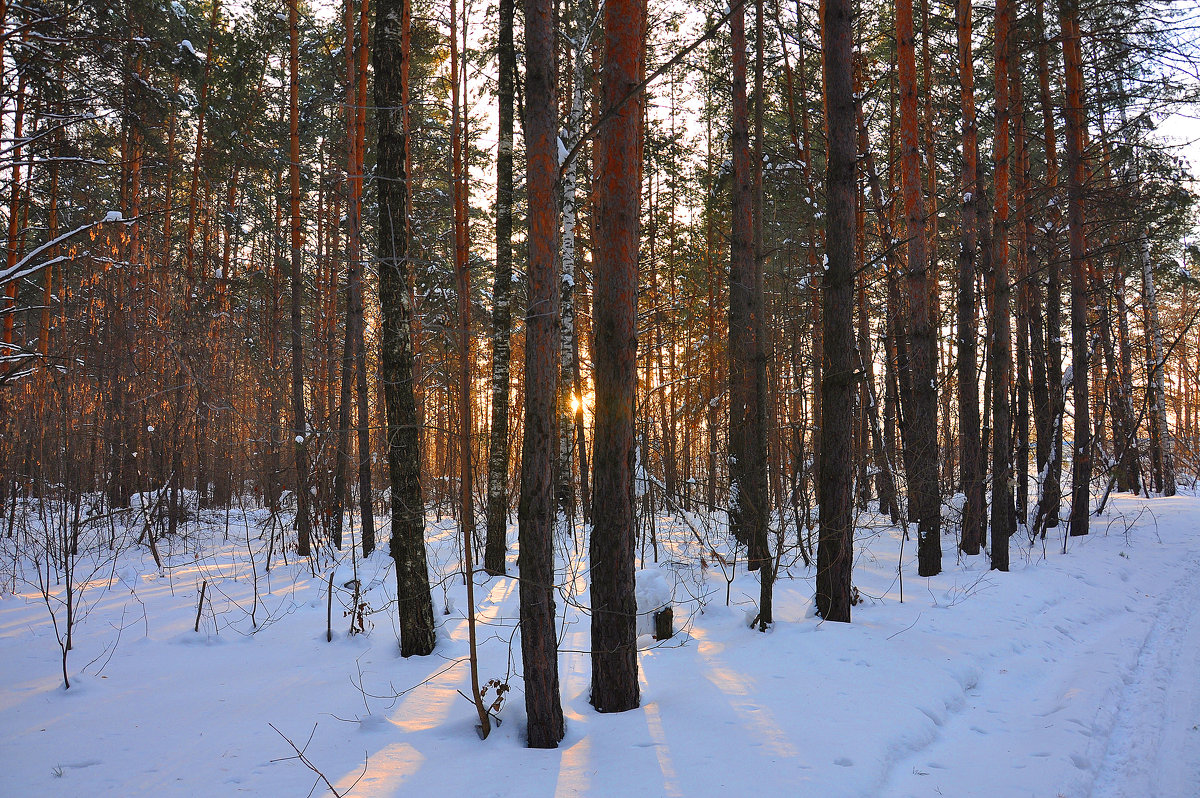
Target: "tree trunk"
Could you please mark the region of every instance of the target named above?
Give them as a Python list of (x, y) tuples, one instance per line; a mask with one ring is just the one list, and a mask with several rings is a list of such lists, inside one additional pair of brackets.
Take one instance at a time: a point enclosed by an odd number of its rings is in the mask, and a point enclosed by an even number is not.
[(289, 98), (290, 152), (289, 176), (290, 194), (290, 287), (291, 375), (296, 491), (296, 527), (298, 539), (297, 553), (301, 556), (309, 556), (311, 544), (308, 480), (307, 423), (305, 410), (302, 317), (303, 285), (301, 280), (303, 241), (303, 230), (300, 215), (299, 66), (298, 52), (299, 42), (297, 0), (289, 0), (289, 57), (290, 75)]
[(1000, 0), (996, 11), (995, 40), (996, 125), (994, 140), (994, 173), (995, 201), (993, 222), (992, 297), (992, 328), (990, 366), (992, 370), (991, 398), (993, 421), (992, 435), (991, 566), (994, 570), (1007, 571), (1009, 567), (1009, 539), (1012, 521), (1011, 506), (1012, 485), (1011, 406), (1012, 356), (1008, 254), (1009, 187), (1009, 117), (1008, 64), (1012, 15), (1011, 0)]
[(1046, 242), (1047, 284), (1045, 307), (1049, 444), (1046, 462), (1039, 474), (1039, 493), (1032, 534), (1044, 534), (1046, 529), (1058, 526), (1061, 497), (1061, 477), (1063, 457), (1063, 436), (1066, 386), (1063, 381), (1061, 342), (1061, 301), (1062, 293), (1057, 235), (1061, 218), (1058, 208), (1058, 166), (1056, 132), (1049, 76), (1049, 49), (1047, 45), (1044, 0), (1038, 0), (1036, 11), (1037, 22), (1039, 103), (1042, 112), (1046, 170), (1046, 190), (1050, 204)]
[(636, 522), (634, 510), (634, 407), (637, 384), (636, 367), (640, 179), (639, 181), (641, 103), (622, 102), (639, 82), (645, 55), (645, 8), (641, 0), (607, 0), (604, 13), (605, 38), (602, 99), (605, 120), (594, 145), (596, 216), (594, 311), (595, 423), (593, 451), (593, 529), (589, 547), (592, 571), (592, 621), (591, 625), (592, 705), (600, 712), (622, 712), (639, 706), (634, 565)]
[(381, 313), (381, 366), (387, 414), (387, 450), (391, 490), (391, 553), (397, 573), (397, 599), (402, 656), (431, 654), (435, 646), (435, 633), (424, 538), (424, 516), (420, 480), (419, 429), (413, 387), (412, 299), (408, 289), (410, 267), (408, 222), (407, 123), (411, 11), (409, 0), (377, 0), (373, 56), (377, 129), (377, 168), (379, 199), (378, 239)]
[(1150, 391), (1152, 460), (1156, 486), (1164, 496), (1174, 496), (1177, 491), (1173, 460), (1173, 442), (1167, 421), (1164, 382), (1164, 356), (1148, 234), (1143, 234), (1139, 239), (1139, 250), (1143, 279), (1143, 295), (1146, 333), (1149, 339), (1148, 386)]
[(556, 38), (557, 28), (552, 0), (529, 0), (526, 4), (526, 98), (525, 129), (527, 146), (528, 232), (528, 300), (525, 354), (525, 426), (523, 436), (519, 520), (520, 617), (527, 717), (527, 744), (534, 748), (556, 748), (565, 733), (560, 699), (555, 620), (553, 539), (556, 514), (552, 468), (557, 454), (555, 421), (559, 359), (559, 283), (556, 268), (558, 220), (555, 184), (558, 163)]
[(960, 547), (965, 554), (978, 554), (983, 544), (986, 530), (983, 457), (980, 441), (979, 393), (977, 371), (977, 349), (978, 327), (975, 297), (979, 188), (978, 163), (979, 151), (975, 101), (972, 44), (972, 3), (968, 0), (957, 0), (956, 9), (960, 96), (963, 113), (963, 179), (961, 217), (962, 238), (958, 260), (957, 335), (958, 403), (961, 489), (965, 497), (962, 519)]
[(1074, 406), (1072, 489), (1072, 501), (1069, 525), (1071, 536), (1087, 535), (1089, 530), (1090, 483), (1092, 464), (1089, 401), (1089, 350), (1087, 314), (1087, 253), (1083, 195), (1086, 173), (1083, 158), (1084, 127), (1082, 62), (1078, 16), (1078, 0), (1059, 0), (1065, 78), (1064, 111), (1066, 131), (1065, 144), (1068, 190), (1068, 217), (1071, 273), (1072, 378)]
[(511, 339), (512, 225), (515, 58), (514, 31), (515, 0), (500, 0), (498, 57), (499, 67), (499, 139), (497, 159), (496, 258), (493, 293), (492, 333), (491, 410), (487, 483), (487, 525), (484, 566), (489, 574), (503, 574), (506, 570), (506, 541), (508, 510), (508, 439)]
[(853, 279), (856, 257), (854, 235), (855, 203), (855, 102), (852, 71), (854, 8), (852, 0), (826, 0), (822, 24), (823, 78), (828, 150), (826, 178), (828, 202), (826, 222), (826, 268), (823, 283), (823, 349), (820, 388), (823, 411), (820, 435), (819, 484), (819, 532), (816, 598), (818, 612), (824, 620), (849, 622), (851, 618), (851, 573), (853, 557), (853, 514), (851, 446), (853, 393), (856, 378), (853, 360)]
[(768, 556), (762, 545), (765, 539), (766, 501), (765, 454), (758, 446), (762, 431), (758, 424), (760, 398), (755, 374), (759, 342), (757, 332), (761, 298), (755, 296), (757, 283), (753, 225), (753, 179), (749, 146), (746, 76), (745, 10), (743, 5), (729, 18), (733, 77), (731, 131), (732, 165), (732, 221), (729, 305), (729, 474), (730, 486), (729, 529), (737, 540), (748, 548), (748, 568), (756, 571)]
[[(574, 509), (573, 466), (575, 403), (581, 401), (575, 390), (575, 365), (576, 309), (574, 295), (576, 275), (576, 232), (578, 211), (577, 196), (579, 157), (574, 157), (565, 166), (562, 183), (562, 260), (560, 294), (561, 314), (560, 370), (557, 401), (559, 444), (556, 472), (557, 478), (556, 494), (558, 508), (570, 519)], [(583, 0), (576, 0), (571, 104), (567, 124), (565, 146), (569, 152), (581, 136), (584, 107), (583, 85), (586, 78), (588, 44), (585, 38), (590, 20), (587, 5)]]
[(931, 305), (930, 272), (931, 263), (926, 240), (924, 200), (922, 196), (916, 87), (915, 48), (911, 0), (900, 0), (896, 5), (900, 102), (901, 171), (908, 244), (908, 284), (911, 386), (907, 403), (905, 461), (908, 478), (910, 515), (918, 525), (918, 571), (921, 576), (934, 576), (941, 571), (940, 505), (938, 478), (936, 340)]
[[(368, 389), (365, 338), (363, 274), (366, 268), (361, 264), (356, 274), (356, 290), (350, 291), (351, 306), (348, 312), (354, 316), (353, 338), (356, 373), (358, 472), (362, 549), (364, 556), (369, 556), (375, 548), (372, 477), (371, 470), (372, 460), (369, 415), (371, 402)], [(368, 0), (362, 0), (360, 8), (360, 37), (358, 45), (358, 60), (355, 114), (355, 167), (352, 173), (354, 214), (361, 235), (362, 201), (365, 164), (365, 120), (369, 31), (368, 26)], [(360, 243), (355, 253), (361, 259), (362, 248)]]
[(770, 550), (768, 537), (770, 514), (767, 433), (767, 402), (765, 334), (763, 215), (764, 108), (765, 103), (764, 84), (764, 15), (763, 0), (756, 0), (755, 63), (755, 133), (753, 156), (753, 267), (748, 325), (753, 341), (752, 379), (753, 415), (748, 417), (749, 464), (754, 466), (746, 485), (754, 482), (758, 498), (754, 521), (754, 538), (760, 559), (760, 593), (758, 628), (764, 632), (773, 622), (773, 608), (774, 562)]

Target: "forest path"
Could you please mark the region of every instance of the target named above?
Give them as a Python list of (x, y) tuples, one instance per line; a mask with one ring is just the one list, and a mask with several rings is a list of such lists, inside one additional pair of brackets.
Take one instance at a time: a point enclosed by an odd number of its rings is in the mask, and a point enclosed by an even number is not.
[(1137, 664), (1125, 677), (1126, 684), (1114, 729), (1092, 793), (1095, 798), (1121, 798), (1125, 796), (1182, 796), (1194, 794), (1200, 784), (1200, 590), (1200, 553), (1191, 562), (1186, 575), (1160, 596), (1158, 603), (1159, 615), (1138, 651)]
[[(1007, 639), (1007, 650), (976, 651), (986, 657), (977, 684), (965, 689), (962, 707), (948, 715), (931, 744), (897, 763), (880, 796), (966, 795), (1063, 796), (1070, 798), (1179, 798), (1194, 795), (1200, 770), (1200, 596), (1195, 587), (1200, 578), (1200, 552), (1175, 538), (1178, 526), (1171, 525), (1155, 543), (1144, 539), (1121, 550), (1108, 573), (1072, 572), (1069, 583), (1039, 597), (1034, 594), (1018, 597), (992, 619), (998, 640)], [(1092, 547), (1121, 528), (1100, 518), (1090, 539), (1072, 539), (1071, 547)], [(1153, 557), (1161, 565), (1155, 574), (1138, 567)], [(1175, 558), (1151, 548), (1173, 548)], [(1174, 508), (1167, 503), (1162, 512), (1168, 518)]]

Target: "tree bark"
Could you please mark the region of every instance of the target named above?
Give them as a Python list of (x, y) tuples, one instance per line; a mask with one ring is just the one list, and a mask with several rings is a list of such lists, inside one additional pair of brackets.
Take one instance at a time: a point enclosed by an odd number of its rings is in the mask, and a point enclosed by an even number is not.
[(526, 55), (525, 130), (527, 146), (526, 182), (528, 193), (528, 300), (525, 353), (525, 425), (523, 437), (519, 521), (520, 617), (527, 717), (527, 745), (534, 748), (556, 748), (565, 731), (560, 699), (555, 621), (553, 536), (556, 513), (553, 478), (556, 449), (555, 409), (559, 362), (559, 285), (556, 270), (558, 219), (555, 183), (558, 168), (556, 23), (552, 0), (529, 0), (526, 4)]
[(983, 454), (981, 450), (977, 349), (978, 327), (975, 297), (979, 188), (978, 164), (979, 150), (975, 100), (972, 43), (972, 0), (957, 0), (956, 9), (960, 97), (963, 114), (963, 164), (961, 220), (961, 242), (958, 260), (957, 317), (959, 445), (960, 449), (960, 485), (965, 497), (961, 526), (960, 547), (965, 554), (979, 554), (986, 533)]
[(511, 337), (512, 229), (515, 57), (514, 32), (515, 0), (500, 0), (498, 57), (499, 75), (498, 100), (499, 141), (497, 159), (496, 260), (493, 291), (492, 332), (491, 411), (487, 483), (487, 525), (484, 566), (489, 574), (498, 575), (506, 572), (506, 542), (508, 511), (508, 449)]
[(733, 77), (731, 131), (732, 165), (732, 220), (728, 342), (730, 406), (729, 413), (729, 470), (730, 488), (729, 529), (736, 539), (748, 548), (747, 563), (751, 570), (757, 570), (769, 556), (765, 550), (767, 499), (763, 431), (759, 424), (761, 398), (756, 377), (760, 341), (758, 331), (761, 308), (754, 243), (754, 186), (749, 145), (745, 21), (745, 8), (741, 5), (730, 18), (730, 35)]
[(1150, 396), (1152, 460), (1156, 486), (1164, 496), (1174, 496), (1177, 490), (1173, 459), (1173, 442), (1167, 421), (1164, 382), (1164, 355), (1156, 292), (1153, 274), (1148, 233), (1144, 233), (1139, 239), (1139, 253), (1143, 278), (1143, 296), (1149, 357), (1147, 370)]
[(408, 0), (376, 0), (374, 59), (377, 136), (377, 168), (379, 199), (378, 239), (381, 313), (381, 368), (387, 415), (387, 450), (391, 491), (391, 553), (397, 573), (397, 599), (402, 656), (427, 655), (435, 648), (435, 632), (424, 537), (424, 516), (420, 480), (419, 428), (413, 386), (412, 300), (408, 290), (410, 270), (408, 218), (407, 121), (410, 51), (411, 7)]
[[(566, 163), (562, 184), (562, 259), (560, 293), (561, 313), (560, 371), (557, 404), (559, 435), (556, 473), (557, 477), (556, 495), (559, 509), (569, 518), (573, 517), (574, 504), (573, 457), (575, 442), (575, 404), (582, 401), (577, 394), (574, 377), (576, 369), (576, 307), (575, 303), (577, 200), (579, 156)], [(584, 107), (583, 89), (587, 64), (589, 21), (588, 3), (576, 0), (573, 49), (572, 93), (564, 145), (569, 152), (581, 136)]]
[(992, 343), (991, 348), (993, 432), (992, 436), (991, 549), (991, 568), (1006, 572), (1009, 567), (1009, 539), (1012, 520), (1011, 500), (1012, 492), (1011, 407), (1012, 356), (1008, 251), (1009, 189), (1009, 114), (1008, 65), (1012, 16), (1011, 0), (998, 0), (995, 25), (995, 99), (994, 174), (995, 200), (993, 221), (992, 302)]
[(1061, 35), (1064, 57), (1065, 89), (1064, 96), (1065, 140), (1068, 192), (1068, 215), (1071, 279), (1072, 376), (1074, 408), (1072, 486), (1072, 500), (1069, 524), (1071, 536), (1087, 535), (1089, 530), (1090, 484), (1092, 465), (1089, 401), (1089, 350), (1087, 308), (1087, 250), (1083, 194), (1086, 175), (1083, 158), (1084, 126), (1084, 89), (1077, 0), (1059, 0)]
[(1049, 49), (1047, 45), (1044, 0), (1038, 0), (1036, 8), (1038, 31), (1038, 71), (1039, 103), (1042, 113), (1046, 171), (1046, 192), (1049, 197), (1048, 227), (1046, 237), (1047, 279), (1045, 305), (1047, 383), (1048, 387), (1048, 438), (1049, 448), (1046, 461), (1038, 474), (1039, 493), (1032, 534), (1044, 534), (1046, 529), (1058, 526), (1061, 497), (1061, 477), (1063, 457), (1063, 436), (1066, 386), (1063, 381), (1061, 342), (1061, 311), (1062, 291), (1057, 234), (1061, 219), (1058, 203), (1058, 165), (1056, 131), (1049, 76)]
[(820, 387), (823, 411), (820, 430), (819, 493), (819, 528), (816, 604), (822, 619), (849, 623), (851, 616), (851, 573), (853, 557), (853, 514), (851, 446), (853, 394), (856, 377), (853, 360), (853, 277), (856, 259), (854, 233), (855, 205), (855, 104), (852, 69), (854, 6), (852, 0), (826, 0), (822, 23), (823, 77), (828, 149), (826, 176), (828, 203), (826, 221), (826, 268), (823, 283), (823, 348)]
[(308, 482), (307, 423), (305, 410), (302, 320), (303, 285), (301, 275), (302, 268), (303, 230), (300, 215), (299, 66), (298, 52), (299, 42), (297, 0), (289, 0), (289, 67), (290, 74), (289, 97), (290, 156), (289, 171), (290, 201), (290, 317), (291, 339), (291, 375), (296, 491), (296, 527), (298, 539), (297, 552), (300, 556), (309, 556), (311, 547), (311, 537)]
[(634, 584), (634, 548), (636, 532), (634, 505), (634, 407), (637, 382), (636, 375), (641, 103), (621, 102), (640, 81), (645, 55), (645, 7), (642, 0), (608, 0), (604, 14), (605, 46), (602, 84), (603, 124), (595, 143), (594, 189), (596, 200), (596, 220), (594, 310), (595, 424), (593, 451), (593, 527), (589, 550), (592, 570), (592, 621), (591, 625), (592, 705), (600, 712), (622, 712), (639, 706)]
[(911, 385), (907, 408), (905, 459), (910, 498), (910, 516), (918, 525), (918, 571), (921, 576), (934, 576), (941, 571), (940, 507), (938, 476), (936, 341), (931, 305), (930, 274), (931, 262), (926, 240), (925, 211), (920, 174), (914, 33), (911, 0), (899, 0), (896, 5), (900, 102), (901, 171), (908, 244), (908, 284)]

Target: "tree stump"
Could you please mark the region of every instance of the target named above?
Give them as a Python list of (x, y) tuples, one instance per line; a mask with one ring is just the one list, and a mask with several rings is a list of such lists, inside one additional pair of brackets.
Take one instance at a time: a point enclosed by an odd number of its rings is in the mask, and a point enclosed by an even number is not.
[(654, 639), (659, 640), (666, 640), (673, 637), (673, 608), (669, 605), (654, 613)]

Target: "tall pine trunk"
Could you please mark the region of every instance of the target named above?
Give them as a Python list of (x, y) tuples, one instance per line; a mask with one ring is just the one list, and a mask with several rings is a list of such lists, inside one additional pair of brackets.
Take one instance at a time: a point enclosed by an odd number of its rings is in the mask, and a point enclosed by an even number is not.
[(918, 526), (918, 571), (921, 576), (934, 576), (941, 571), (940, 507), (938, 476), (936, 341), (931, 304), (931, 262), (927, 245), (925, 210), (920, 173), (915, 46), (911, 0), (899, 0), (896, 7), (900, 104), (901, 172), (908, 250), (907, 279), (909, 320), (911, 385), (906, 403), (905, 465), (908, 478), (910, 516)]
[(528, 299), (525, 353), (525, 416), (519, 513), (519, 587), (522, 661), (524, 666), (528, 746), (535, 748), (555, 748), (565, 733), (560, 699), (555, 620), (553, 542), (556, 513), (552, 470), (556, 455), (555, 409), (559, 366), (559, 287), (556, 267), (558, 220), (555, 184), (558, 169), (556, 36), (557, 28), (552, 0), (529, 0), (526, 4), (526, 99), (525, 130), (527, 146), (526, 182), (528, 193)]
[(852, 69), (854, 7), (852, 0), (826, 0), (822, 31), (824, 101), (828, 142), (826, 184), (828, 200), (826, 220), (826, 266), (823, 284), (823, 349), (820, 388), (823, 410), (820, 434), (819, 485), (819, 531), (816, 600), (818, 612), (824, 620), (849, 622), (851, 618), (851, 575), (853, 556), (853, 514), (851, 445), (853, 397), (855, 382), (853, 311), (853, 286), (855, 262), (855, 104)]
[(961, 221), (961, 242), (958, 260), (957, 311), (957, 349), (960, 468), (960, 485), (965, 497), (962, 519), (960, 547), (965, 554), (979, 554), (986, 532), (983, 454), (981, 450), (977, 349), (978, 328), (975, 295), (980, 185), (978, 173), (979, 144), (974, 89), (974, 73), (972, 43), (972, 0), (957, 0), (956, 9), (960, 97), (963, 114), (963, 165)]
[(1151, 457), (1154, 480), (1159, 491), (1165, 496), (1174, 496), (1177, 491), (1174, 469), (1172, 439), (1167, 422), (1164, 382), (1164, 355), (1156, 292), (1153, 274), (1148, 234), (1142, 234), (1138, 242), (1143, 281), (1143, 296), (1146, 332), (1148, 339), (1148, 384), (1151, 415)]
[(411, 7), (408, 0), (377, 0), (373, 56), (377, 131), (377, 168), (379, 199), (378, 239), (381, 315), (381, 370), (386, 406), (387, 453), (391, 488), (391, 552), (397, 575), (397, 600), (402, 656), (427, 655), (435, 648), (435, 631), (424, 537), (424, 511), (420, 480), (419, 428), (413, 381), (413, 305), (408, 289), (410, 270), (408, 217), (407, 116), (410, 52)]
[(762, 430), (759, 424), (761, 398), (756, 377), (759, 344), (758, 325), (761, 312), (761, 293), (755, 294), (758, 283), (754, 235), (754, 185), (749, 147), (745, 10), (743, 5), (730, 17), (730, 37), (733, 75), (731, 131), (732, 163), (732, 220), (728, 342), (730, 399), (729, 420), (729, 468), (730, 490), (729, 529), (736, 539), (748, 547), (748, 568), (757, 570), (768, 556), (764, 549), (767, 511), (765, 446), (761, 446)]
[(595, 276), (594, 301), (595, 428), (593, 450), (593, 527), (589, 549), (592, 572), (591, 594), (593, 613), (591, 625), (592, 705), (600, 712), (621, 712), (640, 706), (635, 623), (636, 614), (634, 563), (636, 524), (634, 505), (634, 407), (637, 384), (636, 366), (641, 130), (641, 103), (629, 100), (632, 89), (640, 82), (645, 55), (645, 7), (642, 0), (607, 0), (604, 15), (605, 45), (601, 98), (605, 120), (595, 143), (594, 191), (596, 202)]
[(1085, 132), (1083, 75), (1077, 0), (1059, 0), (1060, 21), (1065, 73), (1064, 113), (1066, 130), (1065, 145), (1068, 191), (1068, 212), (1071, 282), (1072, 377), (1074, 409), (1072, 483), (1072, 499), (1069, 525), (1071, 536), (1087, 535), (1089, 530), (1090, 484), (1092, 465), (1089, 396), (1089, 359), (1086, 242), (1083, 193), (1086, 177), (1083, 150)]
[(1058, 526), (1061, 497), (1061, 478), (1063, 458), (1063, 433), (1065, 413), (1065, 386), (1062, 371), (1061, 312), (1062, 294), (1060, 262), (1057, 235), (1061, 218), (1058, 203), (1058, 163), (1056, 131), (1049, 76), (1049, 50), (1047, 43), (1044, 0), (1036, 1), (1039, 106), (1042, 114), (1046, 187), (1050, 206), (1045, 248), (1047, 265), (1047, 277), (1045, 302), (1047, 407), (1048, 447), (1045, 464), (1040, 467), (1038, 479), (1038, 498), (1031, 535), (1044, 535), (1046, 529)]
[(991, 438), (992, 454), (991, 527), (991, 568), (1007, 572), (1009, 565), (1009, 540), (1012, 519), (1011, 504), (1012, 488), (1011, 405), (1012, 359), (1008, 238), (1009, 204), (1009, 116), (1008, 65), (1012, 16), (1011, 0), (999, 0), (995, 20), (995, 72), (996, 94), (995, 98), (994, 175), (995, 199), (993, 223), (992, 296), (992, 327), (990, 364), (992, 373), (991, 396), (993, 427)]
[(491, 412), (488, 455), (486, 530), (484, 566), (488, 573), (495, 575), (506, 572), (506, 543), (508, 508), (508, 439), (511, 339), (512, 228), (515, 59), (514, 32), (515, 0), (500, 0), (498, 58), (499, 73), (498, 96), (499, 141), (497, 158), (496, 255), (493, 292), (492, 329)]
[(301, 281), (303, 230), (300, 214), (299, 69), (298, 49), (299, 43), (297, 0), (289, 0), (289, 65), (290, 69), (289, 102), (290, 149), (289, 177), (290, 195), (290, 298), (291, 376), (296, 492), (296, 524), (299, 556), (310, 555), (311, 539), (308, 481), (307, 424), (305, 411), (302, 318), (303, 285)]

